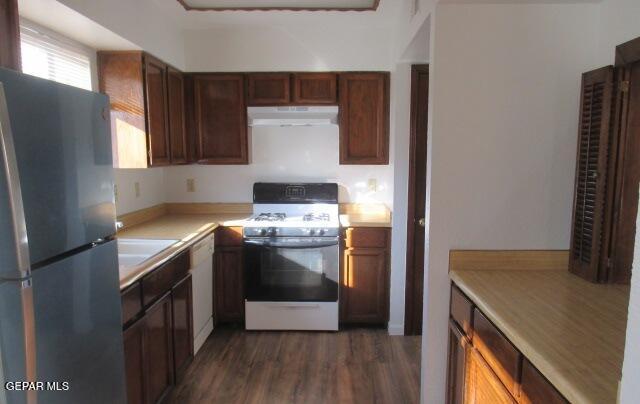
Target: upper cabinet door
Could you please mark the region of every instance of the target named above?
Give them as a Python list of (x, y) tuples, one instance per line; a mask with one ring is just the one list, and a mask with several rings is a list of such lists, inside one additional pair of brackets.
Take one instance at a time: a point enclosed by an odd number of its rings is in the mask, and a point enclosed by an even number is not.
[(153, 166), (170, 165), (170, 145), (168, 125), (167, 106), (167, 77), (166, 79), (167, 66), (159, 60), (147, 54), (144, 56), (145, 62), (145, 88), (147, 108), (147, 131), (149, 146), (149, 164)]
[(290, 74), (286, 73), (253, 73), (247, 75), (248, 97), (248, 105), (281, 105), (290, 103)]
[(319, 105), (328, 104), (337, 104), (337, 75), (333, 73), (295, 73), (293, 76), (293, 98), (292, 102), (295, 104)]
[(389, 73), (345, 73), (340, 75), (339, 81), (340, 131), (340, 164), (389, 164)]
[(603, 244), (601, 240), (603, 236), (602, 224), (603, 220), (607, 177), (608, 159), (610, 155), (608, 150), (611, 136), (610, 125), (613, 79), (613, 67), (609, 66), (583, 74), (582, 81), (580, 116), (574, 198), (571, 245), (569, 269), (572, 273), (594, 282), (603, 279), (607, 271), (601, 271), (599, 263)]
[(183, 75), (180, 71), (168, 66), (167, 73), (169, 128), (171, 157), (171, 164), (183, 164), (187, 162), (187, 141), (185, 123), (185, 108), (184, 79)]
[(194, 76), (194, 111), (195, 119), (198, 162), (202, 164), (248, 164), (248, 146), (246, 105), (244, 97), (244, 76), (240, 74), (204, 74)]

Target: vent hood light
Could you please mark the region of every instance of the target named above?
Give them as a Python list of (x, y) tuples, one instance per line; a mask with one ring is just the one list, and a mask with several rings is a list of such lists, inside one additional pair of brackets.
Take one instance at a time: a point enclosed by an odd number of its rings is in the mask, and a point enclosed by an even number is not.
[(248, 125), (251, 127), (280, 126), (278, 127), (301, 126), (322, 126), (337, 125), (338, 110), (338, 106), (293, 106), (291, 107), (248, 107)]

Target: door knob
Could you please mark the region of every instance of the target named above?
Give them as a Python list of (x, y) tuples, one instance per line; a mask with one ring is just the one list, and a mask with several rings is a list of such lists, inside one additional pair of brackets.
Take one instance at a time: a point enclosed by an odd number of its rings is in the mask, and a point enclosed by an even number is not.
[(424, 227), (425, 227), (426, 223), (425, 218), (420, 218), (418, 221), (419, 226)]

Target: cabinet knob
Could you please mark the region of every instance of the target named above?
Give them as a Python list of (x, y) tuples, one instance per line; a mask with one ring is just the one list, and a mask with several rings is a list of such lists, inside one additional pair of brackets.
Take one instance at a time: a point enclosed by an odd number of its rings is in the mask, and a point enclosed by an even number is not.
[(426, 222), (425, 218), (420, 218), (418, 221), (418, 225), (422, 227), (425, 227), (426, 223)]

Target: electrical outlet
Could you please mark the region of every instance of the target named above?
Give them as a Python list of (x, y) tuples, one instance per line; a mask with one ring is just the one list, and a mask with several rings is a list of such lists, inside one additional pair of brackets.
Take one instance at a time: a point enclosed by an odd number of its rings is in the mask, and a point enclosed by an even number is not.
[(372, 178), (368, 180), (368, 190), (373, 192), (377, 191), (377, 180), (374, 178)]
[(139, 198), (141, 193), (140, 189), (140, 185), (139, 182), (135, 182), (134, 185), (135, 198)]
[(118, 188), (117, 184), (114, 184), (114, 188), (113, 190), (115, 202), (118, 202)]
[(186, 180), (187, 193), (188, 192), (195, 192), (195, 179), (191, 178), (190, 178)]

